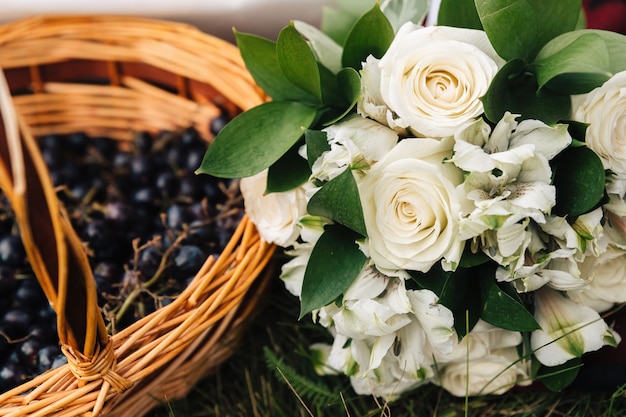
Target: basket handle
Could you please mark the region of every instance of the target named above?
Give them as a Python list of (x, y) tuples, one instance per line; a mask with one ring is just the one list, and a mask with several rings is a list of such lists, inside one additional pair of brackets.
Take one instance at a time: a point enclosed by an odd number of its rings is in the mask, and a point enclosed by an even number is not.
[(26, 126), (16, 113), (4, 73), (0, 69), (0, 185), (13, 208), (26, 252), (34, 273), (57, 316), (58, 335), (62, 346), (79, 351), (88, 359), (103, 350), (109, 339), (103, 319), (97, 303), (97, 293), (92, 271), (84, 249), (57, 197), (46, 165), (39, 151), (38, 145)]

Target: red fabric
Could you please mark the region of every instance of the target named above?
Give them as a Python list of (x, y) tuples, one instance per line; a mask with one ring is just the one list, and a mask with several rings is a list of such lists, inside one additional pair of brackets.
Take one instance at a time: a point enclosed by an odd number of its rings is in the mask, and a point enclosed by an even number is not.
[(587, 20), (587, 27), (591, 29), (602, 29), (616, 32), (626, 34), (626, 1), (622, 0), (605, 0), (601, 1), (595, 0), (583, 0), (583, 5), (585, 9)]

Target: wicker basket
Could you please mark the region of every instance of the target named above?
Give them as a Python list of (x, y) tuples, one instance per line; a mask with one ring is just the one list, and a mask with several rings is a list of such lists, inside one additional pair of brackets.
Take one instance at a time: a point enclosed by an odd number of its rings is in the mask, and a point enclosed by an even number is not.
[(0, 90), (0, 184), (13, 206), (31, 265), (57, 315), (59, 339), (69, 364), (49, 371), (16, 388), (0, 395), (0, 416), (142, 416), (158, 404), (186, 395), (190, 388), (230, 356), (269, 276), (267, 265), (275, 248), (263, 242), (245, 215), (230, 242), (217, 260), (211, 256), (178, 299), (116, 334), (108, 335), (95, 300), (96, 291), (87, 257), (58, 200), (35, 141), (38, 136), (51, 133), (83, 132), (120, 139), (120, 146), (137, 131), (156, 132), (194, 126), (207, 141), (211, 141), (210, 121), (225, 109), (233, 115), (265, 100), (246, 70), (235, 46), (184, 24), (120, 16), (48, 16), (22, 20), (0, 26), (0, 63), (9, 86)]

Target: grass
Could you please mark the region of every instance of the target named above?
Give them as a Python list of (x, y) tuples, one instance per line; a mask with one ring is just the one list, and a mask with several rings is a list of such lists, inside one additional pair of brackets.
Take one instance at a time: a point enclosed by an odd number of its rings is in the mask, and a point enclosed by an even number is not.
[(535, 386), (530, 389), (515, 390), (500, 396), (473, 398), (458, 398), (431, 384), (421, 387), (389, 404), (367, 396), (358, 396), (352, 391), (348, 379), (342, 376), (317, 376), (312, 369), (308, 349), (309, 344), (330, 340), (326, 330), (311, 323), (306, 318), (297, 323), (298, 301), (283, 289), (281, 281), (277, 280), (266, 296), (266, 305), (246, 333), (240, 347), (233, 357), (221, 366), (217, 373), (200, 382), (185, 399), (172, 402), (152, 411), (148, 417), (200, 417), (204, 416), (227, 417), (370, 417), (410, 416), (449, 417), (553, 416), (626, 417), (626, 386), (613, 392), (598, 393), (566, 391), (557, 394)]

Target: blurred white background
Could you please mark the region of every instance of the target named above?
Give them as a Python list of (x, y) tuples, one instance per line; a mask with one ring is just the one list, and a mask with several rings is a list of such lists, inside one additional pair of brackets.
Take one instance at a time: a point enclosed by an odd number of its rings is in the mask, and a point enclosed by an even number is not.
[(333, 0), (103, 0), (99, 1), (71, 0), (17, 0), (0, 2), (0, 23), (34, 15), (48, 14), (124, 14), (179, 21), (191, 24), (206, 32), (233, 41), (232, 29), (275, 39), (279, 31), (293, 19), (301, 20), (319, 26), (322, 6), (335, 4)]

